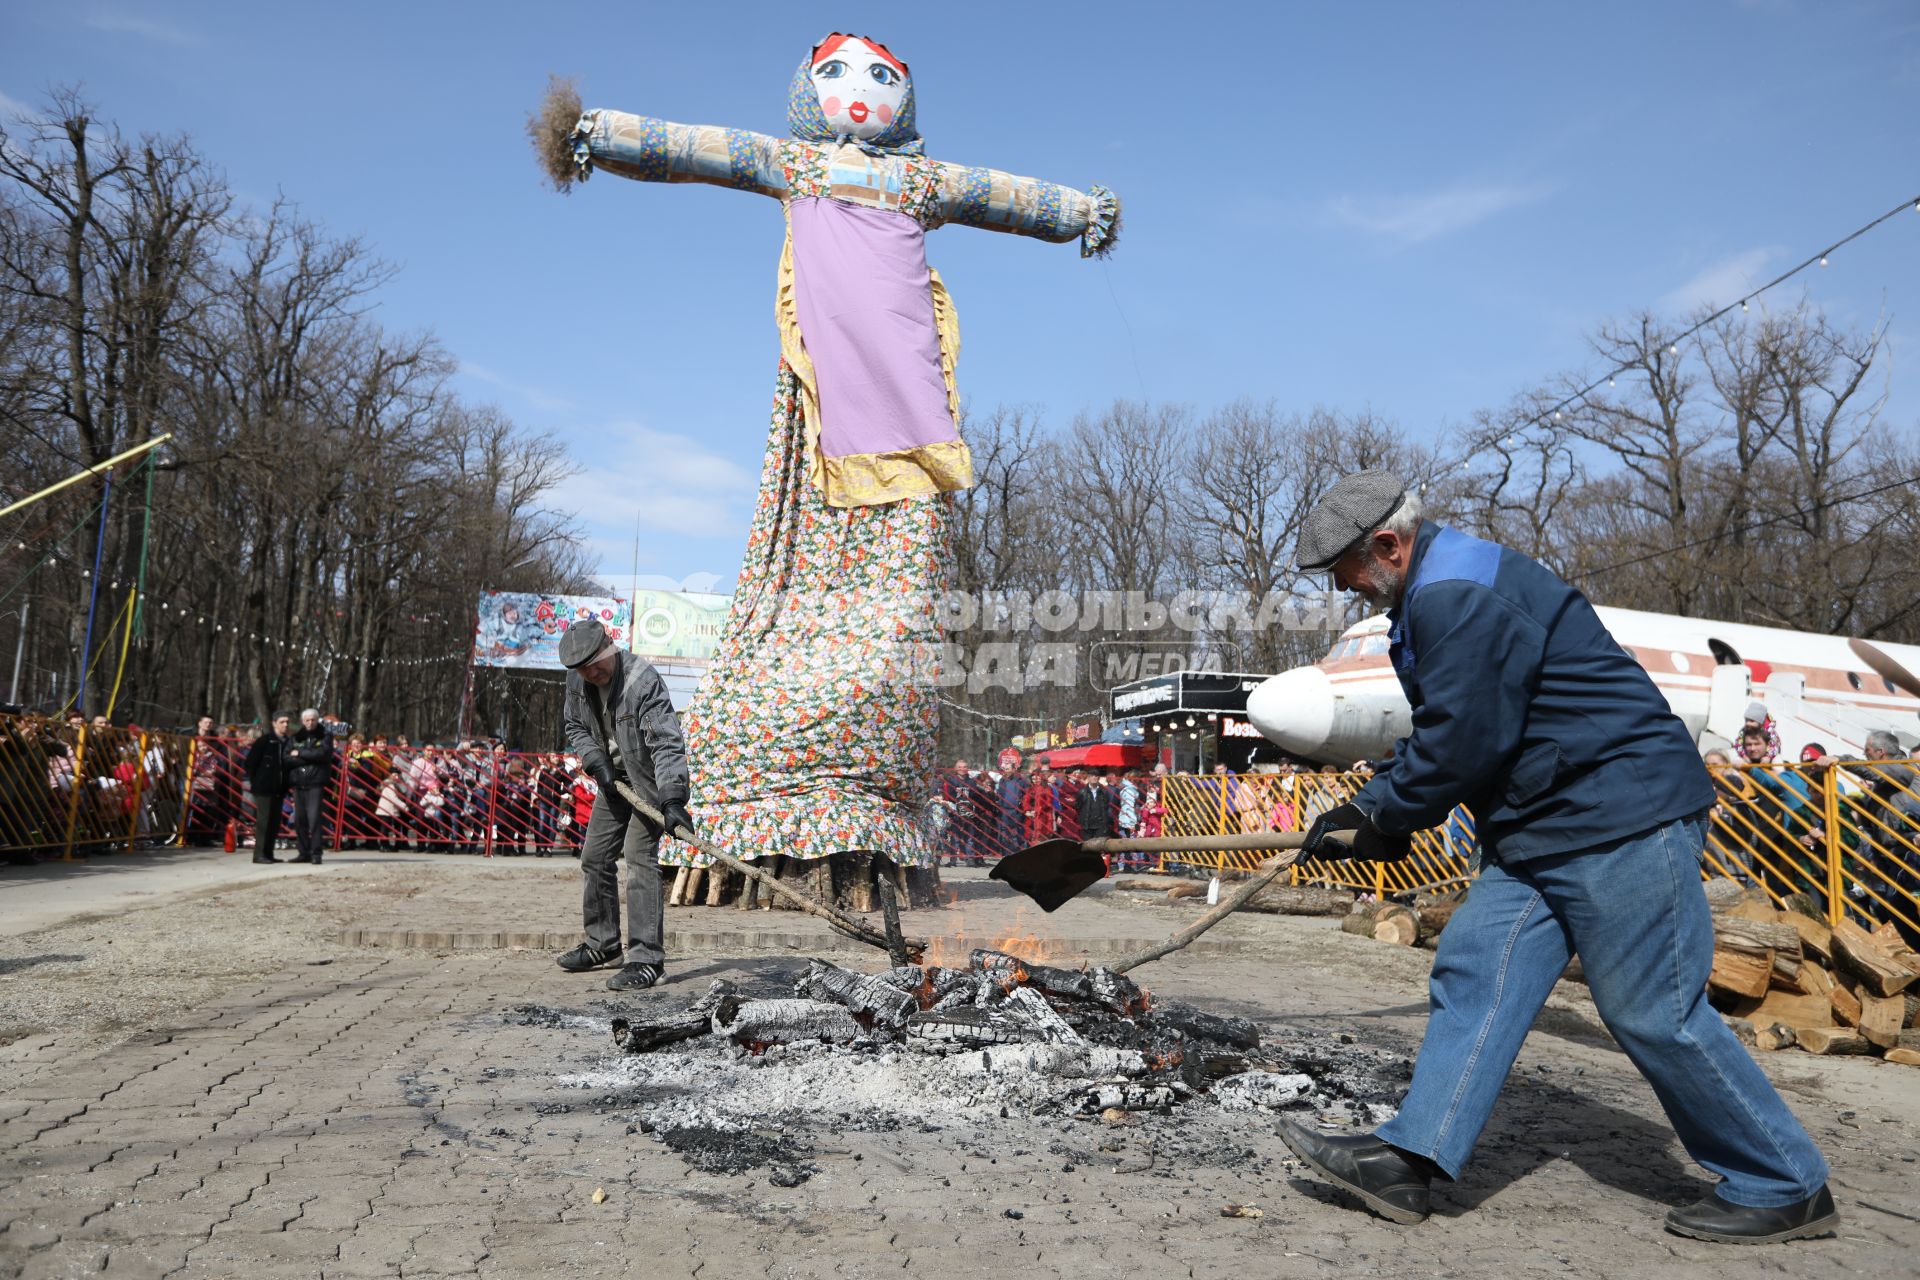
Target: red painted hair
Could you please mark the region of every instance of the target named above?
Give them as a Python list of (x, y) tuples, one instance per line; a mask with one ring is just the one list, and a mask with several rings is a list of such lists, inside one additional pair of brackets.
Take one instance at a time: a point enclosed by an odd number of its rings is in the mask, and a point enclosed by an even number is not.
[(854, 37), (848, 33), (831, 33), (814, 51), (810, 65), (817, 66), (830, 57), (850, 38), (860, 38), (904, 77), (909, 75), (906, 64), (899, 60), (881, 43), (865, 36)]

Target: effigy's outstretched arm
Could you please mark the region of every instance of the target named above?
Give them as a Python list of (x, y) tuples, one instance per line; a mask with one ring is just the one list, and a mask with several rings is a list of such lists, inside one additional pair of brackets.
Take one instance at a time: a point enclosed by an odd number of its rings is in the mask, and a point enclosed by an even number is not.
[(569, 138), (574, 165), (581, 180), (598, 168), (642, 181), (709, 183), (776, 197), (785, 194), (787, 183), (779, 156), (779, 140), (768, 135), (720, 126), (687, 125), (619, 111), (595, 109), (582, 113)]
[(1118, 239), (1121, 203), (1113, 192), (1096, 184), (1086, 191), (981, 167), (971, 167), (941, 162), (939, 194), (941, 221), (1030, 236), (1057, 243), (1081, 239), (1083, 256), (1105, 256)]

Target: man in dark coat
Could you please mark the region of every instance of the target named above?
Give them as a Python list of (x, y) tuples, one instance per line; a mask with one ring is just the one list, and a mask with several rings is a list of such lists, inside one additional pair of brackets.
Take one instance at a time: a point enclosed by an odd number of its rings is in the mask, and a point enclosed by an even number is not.
[(598, 787), (580, 853), (586, 941), (559, 957), (556, 963), (573, 973), (596, 968), (622, 958), (617, 860), (626, 860), (627, 918), (624, 965), (605, 985), (614, 990), (652, 987), (665, 975), (663, 900), (657, 853), (661, 831), (623, 799), (616, 784), (623, 784), (663, 814), (667, 831), (694, 827), (685, 807), (689, 792), (689, 770), (684, 738), (663, 679), (642, 657), (616, 648), (598, 622), (590, 620), (571, 626), (558, 645), (558, 657), (569, 670), (563, 711), (568, 746)]
[(286, 741), (287, 782), (294, 789), (296, 836), (299, 852), (292, 862), (321, 865), (327, 841), (325, 814), (327, 792), (336, 764), (336, 754), (332, 738), (322, 723), (317, 709), (309, 708), (301, 712), (301, 727)]
[(253, 863), (275, 863), (274, 849), (281, 818), (281, 798), (286, 788), (285, 747), (290, 718), (286, 712), (273, 715), (269, 730), (251, 743), (244, 758), (243, 769), (254, 804), (255, 826)]
[(1080, 839), (1087, 840), (1106, 838), (1111, 835), (1114, 812), (1114, 794), (1097, 773), (1087, 773), (1075, 799)]
[(1315, 857), (1332, 831), (1352, 832), (1354, 856), (1391, 861), (1408, 855), (1412, 833), (1441, 824), (1458, 804), (1472, 810), (1485, 861), (1442, 938), (1433, 964), (1431, 1014), (1411, 1085), (1396, 1116), (1372, 1135), (1327, 1136), (1283, 1120), (1283, 1139), (1310, 1166), (1384, 1216), (1408, 1224), (1428, 1216), (1431, 1177), (1456, 1178), (1469, 1157), (1532, 1023), (1573, 954), (1579, 954), (1595, 1004), (1610, 1032), (1651, 1084), (1688, 1154), (1720, 1179), (1716, 1193), (1666, 1216), (1669, 1231), (1709, 1240), (1753, 1244), (1830, 1234), (1838, 1222), (1823, 1156), (1706, 998), (1714, 932), (1699, 872), (1704, 818), (1715, 792), (1688, 733), (1642, 668), (1610, 636), (1584, 595), (1519, 553), (1422, 520), (1418, 500), (1391, 472), (1368, 471), (1340, 480), (1305, 521), (1296, 562), (1306, 571), (1331, 570), (1335, 585), (1390, 611), (1390, 657), (1412, 709), (1412, 732), (1360, 793), (1314, 821), (1300, 856)]

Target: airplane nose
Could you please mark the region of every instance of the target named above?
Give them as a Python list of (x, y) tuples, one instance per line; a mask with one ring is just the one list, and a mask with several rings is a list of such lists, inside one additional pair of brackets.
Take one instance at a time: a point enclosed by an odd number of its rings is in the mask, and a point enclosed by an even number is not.
[(1281, 673), (1262, 682), (1248, 695), (1247, 717), (1263, 736), (1291, 753), (1319, 759), (1333, 736), (1335, 701), (1328, 675), (1317, 667), (1301, 667)]

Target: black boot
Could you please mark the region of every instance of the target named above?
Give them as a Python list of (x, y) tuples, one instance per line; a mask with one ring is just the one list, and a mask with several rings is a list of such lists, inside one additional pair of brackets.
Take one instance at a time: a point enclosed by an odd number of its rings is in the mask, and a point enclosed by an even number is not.
[(556, 958), (556, 963), (562, 968), (570, 972), (583, 972), (600, 967), (620, 958), (621, 950), (617, 947), (601, 951), (584, 942)]
[(256, 853), (251, 860), (255, 864), (278, 864), (281, 860), (269, 853), (263, 856)]
[(1703, 1240), (1736, 1244), (1763, 1244), (1834, 1234), (1840, 1218), (1828, 1187), (1823, 1186), (1816, 1194), (1800, 1202), (1784, 1206), (1765, 1208), (1736, 1205), (1713, 1194), (1691, 1205), (1671, 1210), (1664, 1219), (1667, 1231)]
[(1318, 1134), (1291, 1121), (1281, 1120), (1280, 1134), (1291, 1151), (1325, 1179), (1359, 1197), (1372, 1212), (1406, 1226), (1424, 1221), (1429, 1216), (1431, 1171), (1373, 1135), (1336, 1136)]

